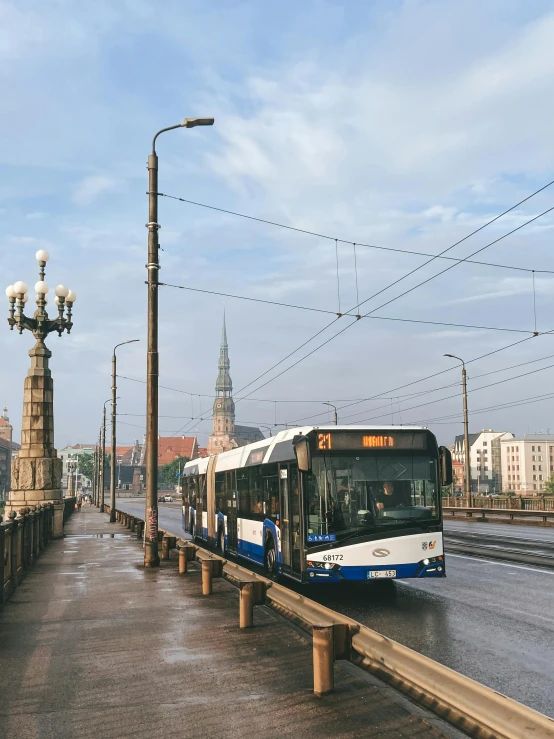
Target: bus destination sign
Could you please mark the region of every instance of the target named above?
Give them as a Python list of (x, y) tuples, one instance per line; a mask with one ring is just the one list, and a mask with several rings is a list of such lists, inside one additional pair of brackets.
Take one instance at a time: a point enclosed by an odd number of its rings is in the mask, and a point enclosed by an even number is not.
[(321, 451), (342, 451), (368, 449), (389, 449), (412, 450), (426, 450), (426, 432), (413, 432), (403, 433), (391, 432), (383, 433), (345, 432), (338, 431), (336, 432), (316, 432), (316, 450)]

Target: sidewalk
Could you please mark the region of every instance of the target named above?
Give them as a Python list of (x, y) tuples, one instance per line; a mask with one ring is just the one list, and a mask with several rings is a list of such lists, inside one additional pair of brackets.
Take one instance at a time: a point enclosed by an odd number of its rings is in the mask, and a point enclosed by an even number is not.
[(152, 739), (156, 737), (223, 739), (294, 737), (346, 739), (362, 737), (407, 738), (453, 737), (461, 735), (347, 662), (336, 662), (336, 693), (322, 699), (312, 694), (311, 642), (287, 622), (266, 608), (256, 608), (254, 629), (242, 632), (238, 629), (238, 591), (224, 580), (214, 580), (214, 596), (201, 596), (199, 572), (179, 577), (175, 558), (153, 572), (142, 569), (142, 545), (118, 524), (108, 524), (108, 517), (87, 506), (67, 523), (65, 539), (55, 542), (46, 550), (0, 614), (0, 738), (16, 739)]

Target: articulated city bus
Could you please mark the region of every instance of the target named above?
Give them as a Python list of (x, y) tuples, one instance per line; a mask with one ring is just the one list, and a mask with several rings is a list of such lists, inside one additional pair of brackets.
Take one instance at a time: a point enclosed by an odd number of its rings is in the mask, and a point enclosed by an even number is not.
[(446, 576), (442, 532), (441, 485), (451, 484), (452, 466), (449, 449), (437, 446), (436, 438), (428, 429), (412, 427), (380, 427), (326, 426), (289, 429), (269, 438), (210, 457), (189, 461), (183, 469), (183, 526), (197, 539), (219, 549), (263, 566), (270, 575), (283, 575), (302, 582), (328, 582)]

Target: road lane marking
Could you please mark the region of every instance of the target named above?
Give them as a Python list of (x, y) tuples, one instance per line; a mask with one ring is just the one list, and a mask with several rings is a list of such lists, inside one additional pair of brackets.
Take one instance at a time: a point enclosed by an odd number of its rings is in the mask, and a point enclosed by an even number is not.
[(468, 556), (450, 553), (445, 554), (446, 559), (456, 557), (476, 562), (480, 562), (492, 565), (510, 567), (529, 571), (541, 574), (545, 574), (554, 576), (554, 572), (551, 571), (514, 564), (499, 562), (491, 560)]

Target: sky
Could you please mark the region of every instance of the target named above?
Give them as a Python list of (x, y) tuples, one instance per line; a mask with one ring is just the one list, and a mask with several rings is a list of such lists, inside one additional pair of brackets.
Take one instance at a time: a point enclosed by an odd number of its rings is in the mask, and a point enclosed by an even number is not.
[[(39, 276), (34, 252), (48, 249), (47, 283), (68, 285), (77, 292), (72, 334), (48, 337), (55, 388), (56, 447), (96, 440), (104, 401), (110, 397), (111, 352), (115, 344), (135, 337), (141, 341), (118, 349), (118, 443), (132, 443), (144, 435), (146, 353), (147, 159), (154, 133), (187, 117), (215, 117), (215, 126), (167, 132), (158, 139), (160, 193), (310, 231), (310, 235), (167, 198), (159, 198), (161, 281), (185, 287), (328, 311), (324, 313), (164, 286), (160, 292), (160, 434), (197, 434), (202, 445), (209, 435), (223, 311), (226, 315), (238, 424), (261, 425), (265, 434), (293, 423), (327, 423), (332, 417), (324, 401), (336, 404), (341, 423), (415, 423), (429, 426), (445, 444), (462, 431), (459, 363), (442, 355), (456, 354), (467, 362), (471, 432), (486, 428), (522, 433), (554, 430), (554, 334), (541, 334), (554, 329), (552, 244), (554, 211), (523, 225), (554, 205), (554, 184), (447, 252), (460, 260), (485, 247), (474, 259), (505, 267), (440, 260), (376, 247), (436, 255), (553, 180), (554, 7), (538, 0), (346, 0), (267, 3), (233, 0), (97, 0), (92, 4), (69, 0), (0, 0), (0, 137), (0, 273), (6, 286), (21, 278), (32, 287)], [(7, 406), (18, 439), (31, 335), (9, 332), (7, 321), (0, 333), (0, 407)], [(359, 311), (374, 316), (359, 320), (336, 312), (357, 314), (356, 304), (367, 300)]]

